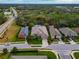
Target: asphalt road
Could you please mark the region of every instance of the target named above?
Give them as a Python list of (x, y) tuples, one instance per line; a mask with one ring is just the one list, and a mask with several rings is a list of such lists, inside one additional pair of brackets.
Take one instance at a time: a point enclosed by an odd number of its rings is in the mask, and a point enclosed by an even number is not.
[(47, 47), (45, 47), (53, 50), (79, 50), (79, 44), (52, 44)]

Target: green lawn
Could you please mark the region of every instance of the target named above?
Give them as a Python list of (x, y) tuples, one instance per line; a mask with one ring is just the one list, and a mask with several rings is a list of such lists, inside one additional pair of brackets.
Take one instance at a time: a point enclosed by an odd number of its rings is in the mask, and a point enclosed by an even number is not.
[(42, 44), (42, 39), (27, 39), (27, 42), (30, 44)]
[(0, 54), (0, 59), (10, 59), (10, 57), (14, 55), (15, 56), (47, 56), (48, 58), (49, 59), (57, 59), (56, 55), (52, 52), (50, 51), (39, 51), (36, 49), (23, 49), (19, 50), (13, 53), (13, 52), (6, 54), (2, 54), (4, 53)]
[(0, 59), (8, 59), (9, 55), (7, 54), (2, 54), (4, 53), (0, 54)]
[(57, 59), (55, 54), (53, 52), (47, 51), (18, 51), (14, 54), (12, 55), (21, 56), (23, 55), (24, 56), (28, 55), (26, 56), (34, 56), (38, 55), (41, 56), (39, 55), (43, 56), (47, 56), (48, 58), (49, 59)]
[(77, 52), (75, 53), (74, 54), (75, 59), (79, 59), (79, 52)]
[(20, 30), (21, 27), (17, 25), (15, 24), (17, 23), (13, 23), (5, 33), (4, 37), (1, 39), (0, 38), (0, 43), (11, 42), (17, 42), (22, 40), (18, 39), (18, 34)]
[(30, 44), (42, 44), (42, 38), (37, 36), (30, 36), (30, 38), (27, 38), (27, 42)]
[(18, 40), (18, 36), (17, 38), (18, 34), (19, 30), (20, 30), (20, 26), (17, 26), (14, 22), (8, 30), (6, 34), (7, 38), (8, 36), (8, 41), (10, 42), (14, 42)]
[(19, 39), (18, 36), (19, 32), (21, 27), (17, 25), (14, 23), (13, 23), (11, 27), (8, 29), (7, 33), (8, 41), (11, 42), (15, 42), (24, 41), (24, 39)]

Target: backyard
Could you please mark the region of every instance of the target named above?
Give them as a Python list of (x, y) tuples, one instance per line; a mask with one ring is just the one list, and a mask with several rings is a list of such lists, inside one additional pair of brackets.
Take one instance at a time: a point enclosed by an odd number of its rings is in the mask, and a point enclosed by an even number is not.
[[(8, 41), (13, 42), (17, 40), (18, 40), (18, 33), (20, 29), (19, 25), (18, 27), (15, 23), (13, 24), (11, 24), (13, 25), (9, 28), (7, 33)], [(12, 34), (13, 34), (13, 35), (12, 36)]]
[(11, 42), (19, 41), (18, 40), (18, 33), (20, 29), (19, 25), (18, 27), (14, 22), (5, 33), (4, 38), (0, 39), (0, 43)]

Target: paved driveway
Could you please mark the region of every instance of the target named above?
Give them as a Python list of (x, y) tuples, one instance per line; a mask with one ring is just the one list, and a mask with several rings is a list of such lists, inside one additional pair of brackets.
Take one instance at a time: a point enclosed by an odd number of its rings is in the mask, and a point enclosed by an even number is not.
[(44, 47), (48, 46), (48, 42), (47, 39), (42, 39), (42, 47)]

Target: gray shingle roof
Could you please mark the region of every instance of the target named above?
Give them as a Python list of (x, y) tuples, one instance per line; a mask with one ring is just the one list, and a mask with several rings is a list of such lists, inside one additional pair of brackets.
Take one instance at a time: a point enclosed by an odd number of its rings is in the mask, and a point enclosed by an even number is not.
[(44, 26), (38, 25), (34, 25), (36, 26), (32, 27), (32, 30), (31, 35), (37, 35), (42, 37), (43, 38), (47, 38), (48, 37), (48, 33), (46, 27)]
[(59, 30), (66, 36), (77, 36), (77, 33), (72, 30), (69, 28), (60, 28)]
[(54, 28), (54, 26), (49, 26), (49, 31), (52, 38), (54, 38), (56, 35), (56, 38), (61, 38), (62, 35), (61, 34), (58, 30), (59, 29)]
[(9, 59), (47, 59), (47, 56), (13, 56)]

